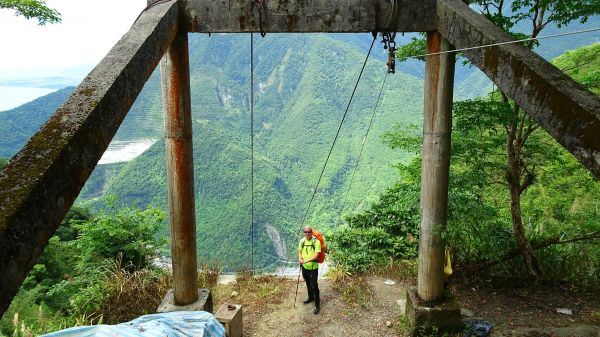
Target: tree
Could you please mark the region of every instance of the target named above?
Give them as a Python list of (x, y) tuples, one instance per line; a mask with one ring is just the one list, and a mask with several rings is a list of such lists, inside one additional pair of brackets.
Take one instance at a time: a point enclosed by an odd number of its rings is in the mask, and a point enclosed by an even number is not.
[(1, 170), (8, 164), (8, 160), (4, 159), (5, 158), (0, 158), (0, 170)]
[(401, 172), (403, 179), (385, 191), (369, 210), (343, 216), (347, 226), (343, 226), (335, 230), (330, 236), (330, 246), (328, 250), (334, 265), (338, 268), (355, 272), (365, 272), (373, 265), (384, 265), (392, 259), (396, 260), (413, 258), (417, 256), (417, 241), (419, 230), (419, 175), (420, 161), (414, 161), (409, 165), (403, 166)]
[[(547, 159), (555, 155), (555, 148), (546, 145), (542, 140), (543, 132), (539, 127), (525, 112), (508, 102), (505, 96), (496, 94), (486, 99), (480, 99), (458, 102), (454, 105), (455, 123), (455, 129), (461, 137), (455, 137), (456, 143), (453, 147), (453, 153), (459, 156), (458, 160), (464, 163), (466, 169), (477, 176), (482, 187), (491, 184), (498, 184), (509, 192), (510, 215), (514, 237), (518, 248), (524, 260), (528, 273), (532, 276), (541, 276), (541, 269), (525, 232), (522, 218), (521, 203), (521, 196), (536, 180), (537, 168)], [(538, 139), (530, 141), (534, 137)]]
[(113, 260), (120, 255), (123, 263), (132, 269), (147, 268), (164, 243), (163, 239), (157, 239), (156, 234), (164, 221), (164, 212), (155, 208), (150, 208), (143, 210), (136, 208), (117, 208), (115, 197), (107, 197), (108, 209), (86, 220), (72, 220), (78, 230), (77, 247), (80, 251), (79, 267), (84, 267), (101, 264), (102, 260)]
[(45, 2), (42, 0), (0, 0), (0, 8), (13, 9), (16, 16), (23, 16), (27, 19), (37, 18), (39, 25), (44, 25), (47, 23), (57, 23), (61, 22), (61, 16), (59, 12), (46, 6)]
[[(543, 274), (526, 234), (523, 223), (521, 207), (521, 195), (536, 181), (538, 159), (544, 156), (545, 148), (528, 147), (528, 141), (539, 128), (539, 124), (531, 119), (520, 107), (500, 91), (499, 96), (489, 100), (470, 101), (457, 105), (456, 109), (462, 109), (469, 116), (468, 110), (475, 109), (481, 117), (485, 116), (492, 117), (490, 127), (500, 126), (505, 135), (504, 164), (498, 166), (499, 162), (494, 162), (496, 173), (501, 172), (502, 178), (495, 174), (484, 176), (492, 178), (486, 182), (499, 182), (508, 189), (510, 196), (510, 214), (514, 236), (519, 250), (523, 258), (529, 275), (534, 278)], [(557, 1), (545, 0), (515, 0), (511, 2), (503, 0), (473, 0), (468, 3), (478, 6), (481, 14), (517, 39), (537, 37), (544, 28), (553, 23), (560, 27), (578, 19), (582, 24), (591, 16), (600, 13), (600, 3), (592, 0)], [(404, 60), (416, 51), (423, 55), (424, 42), (420, 39), (414, 39), (411, 43), (398, 49), (398, 59)], [(528, 20), (532, 26), (529, 35), (513, 31), (516, 24)], [(535, 42), (531, 40), (525, 43), (528, 48), (534, 48)], [(483, 157), (471, 157), (478, 161)], [(495, 115), (499, 110), (503, 113)]]

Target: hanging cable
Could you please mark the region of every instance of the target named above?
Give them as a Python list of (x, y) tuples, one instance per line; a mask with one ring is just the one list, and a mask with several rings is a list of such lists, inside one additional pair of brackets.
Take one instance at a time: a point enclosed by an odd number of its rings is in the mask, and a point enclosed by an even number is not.
[(253, 36), (253, 32), (250, 35), (250, 131), (251, 153), (251, 237), (251, 271), (254, 275), (254, 210), (254, 119), (254, 114), (253, 110), (254, 106), (254, 83), (253, 72), (254, 68), (253, 63), (254, 55)]
[[(362, 67), (351, 95), (340, 123), (333, 141), (330, 149), (323, 166), (319, 177), (310, 199), (301, 223), (301, 230), (304, 226), (304, 224), (319, 185), (332, 152), (334, 148), (342, 126), (349, 110), (350, 105), (352, 101), (357, 88), (363, 73), (371, 52), (375, 41), (377, 37), (377, 33), (373, 33), (373, 39)], [(286, 266), (282, 269), (281, 276), (285, 275), (288, 266)]]
[(259, 7), (259, 26), (261, 38), (266, 36), (266, 32), (264, 26), (266, 25), (267, 17), (266, 4), (265, 0), (255, 0)]
[(341, 129), (346, 117), (351, 103), (359, 83), (372, 49), (377, 36), (375, 35), (370, 46), (368, 53), (363, 64), (357, 80), (346, 108), (332, 144), (322, 169), (318, 180), (312, 194), (307, 208), (303, 217), (301, 227), (303, 227), (311, 205), (323, 175), (328, 162), (337, 140)]
[(445, 54), (465, 51), (479, 49), (496, 46), (525, 42), (544, 39), (549, 38), (559, 37), (584, 33), (599, 31), (600, 27), (599, 28), (595, 28), (576, 31), (555, 34), (538, 37), (534, 37), (517, 40), (513, 40), (502, 42), (496, 43), (463, 48), (440, 52), (417, 55), (406, 56), (406, 58), (417, 58), (422, 59), (423, 57), (439, 55)]
[(340, 213), (344, 213), (343, 212), (345, 208), (347, 199), (352, 186), (355, 175), (361, 159), (362, 155), (369, 133), (374, 121), (377, 109), (379, 105), (380, 99), (388, 76), (390, 72), (387, 72), (382, 83), (380, 90), (368, 127), (364, 137), (360, 151), (358, 156), (357, 161), (352, 174), (350, 182), (343, 201), (342, 205), (343, 205)]

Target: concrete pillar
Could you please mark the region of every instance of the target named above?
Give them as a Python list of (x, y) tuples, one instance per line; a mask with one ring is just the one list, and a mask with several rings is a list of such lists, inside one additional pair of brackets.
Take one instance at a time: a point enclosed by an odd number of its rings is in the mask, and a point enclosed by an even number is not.
[[(441, 238), (441, 233), (447, 224), (447, 211), (450, 153), (451, 119), (455, 57), (454, 53), (428, 56), (426, 60), (424, 114), (423, 129), (422, 166), (422, 173), (420, 209), (420, 231), (417, 291), (418, 297), (425, 302), (435, 301), (440, 299), (444, 289), (443, 281), (444, 253), (444, 244)], [(433, 53), (450, 50), (452, 45), (437, 32), (428, 32), (427, 37), (427, 53)]]
[(187, 32), (179, 31), (172, 44), (161, 61), (161, 72), (163, 96), (163, 107), (165, 119), (165, 138), (168, 188), (169, 217), (171, 228), (173, 275), (174, 279), (174, 297), (175, 305), (185, 305), (198, 301), (198, 286), (195, 211), (192, 130), (188, 48)]

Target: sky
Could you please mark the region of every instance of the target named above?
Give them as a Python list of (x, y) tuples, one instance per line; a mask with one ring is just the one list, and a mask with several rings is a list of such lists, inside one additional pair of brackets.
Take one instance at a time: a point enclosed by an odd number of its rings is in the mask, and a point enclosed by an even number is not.
[[(58, 88), (43, 88), (49, 86), (48, 81), (39, 79), (59, 76), (66, 77), (74, 85), (86, 75), (108, 52), (112, 47), (129, 29), (138, 15), (146, 7), (146, 0), (46, 0), (46, 5), (60, 12), (62, 17), (62, 23), (39, 26), (36, 19), (26, 19), (21, 16), (15, 16), (14, 11), (0, 8), (0, 112), (33, 99), (25, 96), (56, 90)], [(15, 86), (15, 81), (21, 82)], [(19, 96), (24, 96), (21, 101)]]

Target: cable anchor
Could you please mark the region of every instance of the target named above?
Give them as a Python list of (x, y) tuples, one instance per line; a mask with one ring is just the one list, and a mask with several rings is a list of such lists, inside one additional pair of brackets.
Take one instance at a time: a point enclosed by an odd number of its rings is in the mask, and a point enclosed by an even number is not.
[(261, 37), (265, 37), (266, 36), (266, 32), (264, 28), (266, 24), (267, 19), (266, 6), (265, 0), (256, 0), (254, 1), (258, 4), (259, 16), (259, 21), (260, 33)]

